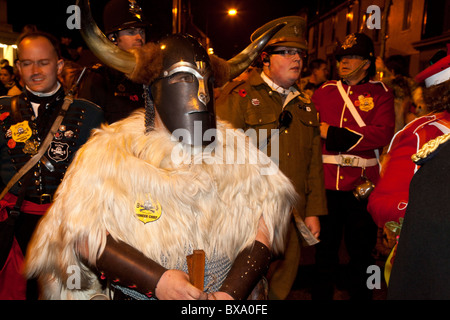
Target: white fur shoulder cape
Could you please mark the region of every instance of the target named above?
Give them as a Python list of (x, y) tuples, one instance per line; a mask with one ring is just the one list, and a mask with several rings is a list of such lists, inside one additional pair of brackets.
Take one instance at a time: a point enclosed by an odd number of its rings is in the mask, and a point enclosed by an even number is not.
[[(128, 118), (94, 131), (92, 136), (77, 154), (57, 192), (54, 203), (41, 221), (30, 243), (26, 259), (26, 273), (28, 277), (39, 276), (46, 292), (45, 298), (55, 298), (54, 291), (63, 299), (83, 297), (99, 290), (94, 275), (80, 261), (75, 251), (76, 243), (87, 238), (91, 263), (102, 253), (108, 232), (115, 239), (124, 241), (167, 268), (173, 268), (186, 258), (186, 248), (203, 249), (207, 256), (219, 253), (227, 256), (232, 262), (239, 252), (253, 243), (256, 235), (259, 220), (262, 216), (268, 229), (273, 251), (277, 254), (283, 250), (292, 205), (296, 199), (296, 194), (290, 181), (278, 170), (269, 174), (261, 174), (270, 166), (274, 165), (269, 158), (252, 145), (243, 133), (232, 129), (223, 123), (218, 123), (219, 135), (213, 152), (206, 150), (192, 156), (181, 148), (181, 143), (173, 141), (166, 130), (153, 130), (145, 135), (144, 112), (138, 111)], [(159, 218), (150, 221), (140, 220), (138, 206), (144, 202), (161, 209)], [(81, 269), (81, 290), (70, 293), (66, 286), (73, 267)]]

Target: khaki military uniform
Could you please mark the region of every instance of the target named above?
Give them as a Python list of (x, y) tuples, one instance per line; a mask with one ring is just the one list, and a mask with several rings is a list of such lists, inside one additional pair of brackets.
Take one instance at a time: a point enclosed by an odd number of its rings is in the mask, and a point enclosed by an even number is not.
[[(236, 82), (234, 88), (221, 93), (216, 102), (216, 113), (219, 118), (230, 122), (233, 126), (244, 130), (255, 129), (260, 138), (262, 138), (260, 129), (267, 129), (269, 134), (271, 129), (277, 129), (279, 115), (284, 110), (289, 110), (294, 118), (288, 129), (280, 131), (280, 136), (272, 138), (272, 146), (278, 139), (278, 157), (270, 153), (274, 149), (269, 142), (268, 153), (273, 159), (277, 158), (280, 170), (291, 179), (299, 196), (299, 200), (295, 208), (302, 218), (312, 216), (323, 215), (327, 213), (325, 195), (319, 126), (317, 112), (309, 97), (298, 91), (298, 87), (294, 86), (296, 94), (290, 93), (283, 103), (281, 95), (269, 87), (260, 76), (262, 70), (254, 69), (246, 82)], [(282, 299), (286, 297), (295, 279), (300, 258), (300, 247), (294, 230), (292, 230), (284, 258), (278, 262), (291, 267), (289, 272), (284, 271), (281, 279), (277, 280), (281, 287), (275, 295)], [(258, 145), (264, 145), (264, 139), (260, 139)], [(271, 283), (271, 288), (275, 290), (277, 286)]]

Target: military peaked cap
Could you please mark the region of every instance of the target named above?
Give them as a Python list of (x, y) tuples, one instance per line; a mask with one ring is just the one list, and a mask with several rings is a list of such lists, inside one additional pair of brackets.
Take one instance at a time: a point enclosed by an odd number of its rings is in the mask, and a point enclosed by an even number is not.
[(298, 16), (288, 16), (286, 17), (282, 17), (271, 21), (259, 28), (251, 35), (250, 39), (252, 42), (269, 29), (276, 25), (280, 23), (286, 22), (287, 23), (281, 30), (276, 33), (266, 46), (282, 46), (298, 48), (303, 50), (307, 50), (307, 42), (305, 37), (306, 31), (306, 19), (302, 17)]

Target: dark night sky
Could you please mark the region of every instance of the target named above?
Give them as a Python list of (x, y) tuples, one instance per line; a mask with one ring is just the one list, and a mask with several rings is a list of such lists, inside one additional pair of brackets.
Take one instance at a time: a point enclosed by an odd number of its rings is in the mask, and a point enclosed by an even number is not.
[[(192, 0), (192, 14), (196, 24), (209, 35), (216, 53), (225, 58), (230, 58), (230, 52), (234, 55), (247, 46), (250, 42), (250, 35), (259, 27), (273, 19), (284, 16), (295, 15), (302, 7), (306, 1), (264, 0), (243, 0), (239, 1), (233, 0), (224, 1), (212, 0)], [(234, 7), (238, 10), (238, 14), (232, 18), (226, 14), (229, 7)], [(207, 14), (202, 13), (207, 11)]]
[[(191, 0), (191, 15), (194, 23), (210, 37), (216, 54), (227, 59), (244, 48), (249, 44), (249, 38), (252, 32), (260, 26), (273, 19), (284, 16), (297, 14), (301, 9), (310, 6), (310, 11), (315, 12), (317, 7), (316, 0), (303, 1), (281, 0)], [(38, 28), (56, 35), (67, 33), (76, 41), (82, 42), (78, 30), (67, 30), (66, 21), (70, 15), (65, 12), (68, 6), (75, 3), (75, 0), (8, 0), (8, 23), (13, 25), (14, 31), (20, 32), (25, 24), (35, 24)], [(172, 0), (138, 0), (144, 10), (144, 14), (153, 25), (151, 38), (156, 39), (172, 31), (171, 27), (172, 19), (171, 12)], [(91, 0), (91, 6), (94, 17), (101, 28), (102, 25), (102, 9), (109, 0)], [(239, 14), (233, 18), (226, 15), (227, 9), (232, 6), (237, 7)]]

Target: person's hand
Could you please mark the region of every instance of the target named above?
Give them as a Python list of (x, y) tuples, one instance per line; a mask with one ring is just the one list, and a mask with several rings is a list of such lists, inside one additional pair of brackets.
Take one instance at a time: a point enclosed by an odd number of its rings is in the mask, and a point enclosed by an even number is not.
[(218, 292), (209, 293), (207, 299), (210, 300), (234, 300), (232, 296), (225, 292), (218, 291)]
[(317, 240), (319, 238), (320, 232), (320, 222), (318, 217), (316, 216), (310, 216), (305, 218), (305, 224)]
[(192, 285), (189, 281), (189, 276), (184, 272), (180, 270), (171, 270), (164, 272), (159, 281), (155, 290), (156, 297), (160, 300), (206, 300), (208, 296), (206, 293), (198, 289)]
[(320, 125), (320, 134), (321, 138), (325, 139), (327, 138), (327, 134), (329, 126), (329, 124), (325, 122), (321, 122)]

